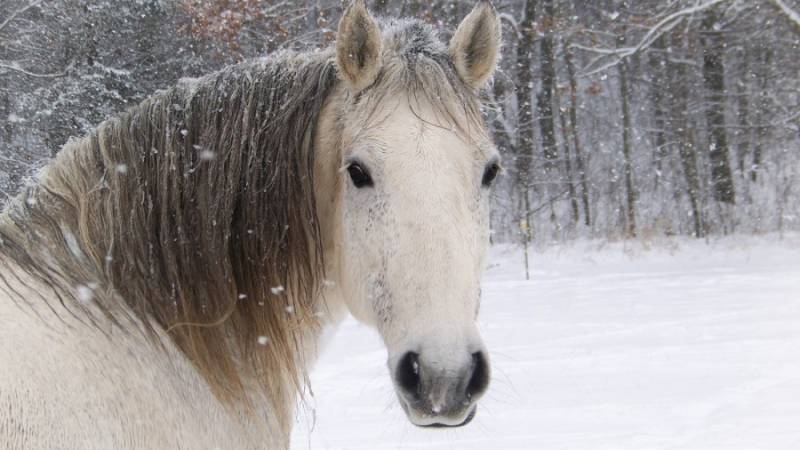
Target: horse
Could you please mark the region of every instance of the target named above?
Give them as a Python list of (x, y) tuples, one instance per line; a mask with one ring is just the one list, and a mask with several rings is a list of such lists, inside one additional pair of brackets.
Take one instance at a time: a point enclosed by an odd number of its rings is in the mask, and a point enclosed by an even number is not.
[(398, 401), (413, 425), (434, 427), (463, 425), (471, 420), (491, 378), (488, 354), (476, 324), (480, 299), (480, 282), (489, 243), (489, 200), (492, 182), (502, 168), (483, 116), (483, 95), (496, 67), (501, 47), (500, 18), (491, 3), (480, 0), (445, 44), (435, 27), (414, 19), (375, 19), (361, 0), (356, 0), (343, 12), (335, 44), (326, 49), (304, 52), (282, 51), (196, 79), (185, 79), (100, 125), (82, 138), (72, 140), (0, 214), (0, 448), (288, 448), (294, 415), (311, 393), (308, 374), (326, 335), (348, 314), (377, 330), (386, 346), (389, 372)]

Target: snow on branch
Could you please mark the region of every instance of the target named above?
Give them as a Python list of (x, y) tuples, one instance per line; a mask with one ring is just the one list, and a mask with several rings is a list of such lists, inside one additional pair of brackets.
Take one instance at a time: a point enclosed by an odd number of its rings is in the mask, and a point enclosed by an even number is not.
[[(5, 64), (0, 62), (0, 69), (5, 69), (6, 71), (10, 71), (20, 73), (29, 76), (39, 78), (56, 78), (64, 76), (66, 73), (66, 71), (58, 73), (44, 74), (39, 73), (31, 72), (23, 68), (16, 63), (9, 64)], [(0, 72), (0, 75), (2, 75), (9, 72)]]
[(769, 0), (769, 2), (780, 10), (793, 24), (798, 31), (800, 31), (800, 14), (792, 9), (781, 0)]
[[(680, 10), (667, 16), (651, 28), (647, 32), (637, 45), (630, 47), (612, 49), (588, 47), (577, 44), (571, 44), (574, 48), (599, 54), (599, 56), (587, 64), (579, 75), (581, 77), (587, 77), (606, 70), (617, 65), (623, 60), (637, 54), (646, 49), (663, 34), (671, 30), (682, 21), (684, 17), (692, 15), (722, 3), (731, 0), (710, 0), (710, 1)], [(769, 0), (775, 2), (779, 2), (782, 0)], [(605, 61), (610, 57), (612, 61)]]
[(16, 11), (11, 13), (0, 25), (0, 31), (1, 31), (20, 15), (24, 13), (28, 10), (39, 5), (43, 1), (41, 0), (36, 1), (32, 2), (27, 5), (22, 7)]
[(508, 13), (500, 13), (498, 16), (502, 22), (506, 22), (510, 25), (513, 30), (515, 35), (518, 37), (520, 36), (519, 24), (514, 16)]

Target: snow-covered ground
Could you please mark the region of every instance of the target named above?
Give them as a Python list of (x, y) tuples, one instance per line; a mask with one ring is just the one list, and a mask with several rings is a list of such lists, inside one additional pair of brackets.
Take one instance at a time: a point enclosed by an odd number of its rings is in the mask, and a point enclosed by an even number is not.
[(312, 374), (313, 408), (301, 413), (292, 448), (374, 449), (378, 448), (525, 449), (800, 449), (800, 235), (787, 237), (731, 238), (709, 243), (684, 240), (651, 245), (580, 243), (532, 254), (532, 281), (524, 281), (521, 252), (508, 247), (493, 248), (491, 265), (486, 276), (480, 322), (492, 359), (493, 381), (473, 423), (458, 429), (418, 429), (408, 422), (394, 396), (385, 364), (385, 351), (375, 333), (349, 319), (334, 338)]

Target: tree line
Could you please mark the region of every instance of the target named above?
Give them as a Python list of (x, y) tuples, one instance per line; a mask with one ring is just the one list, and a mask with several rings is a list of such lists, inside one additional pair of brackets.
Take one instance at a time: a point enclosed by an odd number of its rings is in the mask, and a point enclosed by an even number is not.
[[(638, 0), (495, 0), (505, 33), (501, 68), (486, 93), (486, 118), (504, 157), (504, 176), (495, 191), (492, 224), (495, 241), (548, 243), (582, 237), (626, 238), (665, 235), (703, 236), (738, 232), (757, 233), (800, 230), (800, 6), (787, 0)], [(343, 2), (339, 0), (141, 0), (6, 0), (0, 6), (0, 200), (6, 199), (71, 137), (81, 136), (103, 120), (183, 77), (195, 77), (235, 62), (281, 49), (319, 48), (332, 43)], [(415, 16), (451, 32), (475, 2), (447, 0), (372, 0), (369, 5), (376, 14), (391, 17)]]

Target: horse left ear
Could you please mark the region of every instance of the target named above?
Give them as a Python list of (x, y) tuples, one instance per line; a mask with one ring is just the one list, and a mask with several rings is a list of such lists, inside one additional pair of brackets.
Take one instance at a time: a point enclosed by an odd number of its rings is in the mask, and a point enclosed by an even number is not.
[(364, 0), (355, 0), (344, 13), (339, 23), (336, 47), (338, 72), (341, 79), (346, 82), (350, 91), (357, 92), (369, 86), (375, 81), (381, 66), (381, 39), (380, 30), (374, 18), (369, 14)]
[(500, 54), (501, 40), (501, 27), (499, 18), (494, 7), (489, 0), (480, 0), (479, 2), (462, 22), (457, 29), (450, 42), (449, 51), (458, 72), (463, 81), (475, 89), (482, 88), (495, 71)]

